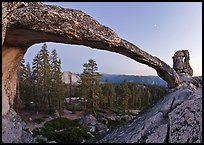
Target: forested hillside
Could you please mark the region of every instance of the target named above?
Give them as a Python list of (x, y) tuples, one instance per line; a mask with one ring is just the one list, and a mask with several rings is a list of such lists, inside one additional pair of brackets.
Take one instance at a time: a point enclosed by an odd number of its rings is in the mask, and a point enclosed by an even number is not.
[[(73, 84), (73, 76), (66, 78), (67, 82), (63, 82), (61, 68), (61, 61), (58, 57), (55, 49), (49, 54), (46, 44), (43, 44), (41, 51), (34, 57), (31, 67), (29, 63), (26, 63), (24, 59), (21, 61), (20, 68), (18, 72), (18, 80), (16, 97), (14, 107), (16, 108), (17, 112), (23, 109), (29, 110), (31, 109), (37, 112), (43, 112), (49, 114), (53, 114), (56, 109), (60, 113), (63, 108), (75, 109), (79, 108), (92, 113), (96, 113), (101, 110), (106, 111), (125, 111), (129, 109), (136, 109), (140, 110), (151, 104), (157, 100), (165, 94), (166, 88), (161, 86), (144, 84), (133, 82), (122, 81), (122, 82), (113, 83), (107, 79), (102, 84), (100, 79), (103, 75), (98, 72), (98, 68), (97, 64), (95, 60), (91, 59), (83, 65), (83, 70), (82, 75), (78, 76), (79, 82)], [(78, 100), (81, 100), (81, 104), (77, 106), (72, 102), (72, 98), (78, 98)], [(67, 98), (70, 101), (67, 104)], [(117, 81), (116, 77), (114, 80)]]

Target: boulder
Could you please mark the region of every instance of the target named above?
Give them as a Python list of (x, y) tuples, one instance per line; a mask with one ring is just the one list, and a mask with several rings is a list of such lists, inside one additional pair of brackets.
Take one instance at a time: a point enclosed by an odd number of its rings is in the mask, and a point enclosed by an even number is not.
[(2, 119), (2, 142), (7, 143), (17, 143), (21, 142), (22, 128), (21, 124), (21, 120), (19, 120), (19, 117), (13, 109), (11, 109)]
[(97, 124), (99, 122), (97, 120), (93, 115), (89, 114), (90, 115), (87, 115), (83, 117), (79, 120), (79, 124), (82, 125), (86, 126), (91, 125), (93, 126)]
[(2, 119), (2, 142), (9, 143), (33, 143), (34, 141), (33, 134), (26, 123), (21, 118), (15, 111), (16, 110), (10, 109), (9, 113), (7, 114)]
[(92, 133), (96, 131), (96, 126), (88, 125), (90, 126), (87, 126), (90, 132), (92, 132)]
[(97, 123), (96, 126), (96, 132), (99, 134), (103, 134), (109, 130), (107, 126), (102, 123)]

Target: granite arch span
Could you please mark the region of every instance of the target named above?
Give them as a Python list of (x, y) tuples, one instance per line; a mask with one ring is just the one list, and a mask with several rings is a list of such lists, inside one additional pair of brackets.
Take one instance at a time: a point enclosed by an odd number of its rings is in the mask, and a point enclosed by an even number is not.
[[(23, 57), (29, 47), (34, 44), (44, 42), (55, 42), (69, 44), (73, 44), (82, 45), (97, 49), (105, 50), (122, 54), (136, 61), (149, 66), (155, 69), (160, 77), (165, 80), (168, 84), (169, 88), (173, 88), (179, 86), (182, 82), (182, 80), (175, 70), (158, 58), (142, 50), (133, 44), (119, 37), (114, 31), (107, 27), (101, 24), (93, 18), (85, 13), (79, 10), (67, 9), (61, 7), (45, 5), (41, 3), (34, 3), (36, 2), (29, 3), (19, 2), (17, 3), (12, 3), (8, 4), (4, 3), (2, 6), (2, 10), (4, 8), (6, 13), (10, 12), (4, 16), (6, 17), (2, 17), (2, 47), (3, 45), (2, 54), (2, 93), (3, 105), (2, 114), (5, 114), (9, 109), (12, 106), (15, 94), (16, 78), (16, 74), (19, 62)], [(3, 8), (4, 4), (8, 6)]]

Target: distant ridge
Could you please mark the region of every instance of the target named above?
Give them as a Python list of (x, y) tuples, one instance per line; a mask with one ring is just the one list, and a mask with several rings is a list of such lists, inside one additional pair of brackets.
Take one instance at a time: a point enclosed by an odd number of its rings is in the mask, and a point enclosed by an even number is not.
[[(126, 75), (110, 74), (102, 74), (101, 79), (100, 77), (100, 82), (103, 83), (107, 80), (108, 82), (113, 83), (120, 83), (125, 81), (128, 82), (136, 82), (149, 85), (156, 85), (163, 86), (167, 86), (167, 84), (164, 80), (157, 76), (144, 76), (130, 75)], [(62, 77), (63, 82), (70, 84), (69, 73), (71, 73), (72, 77), (72, 83), (75, 84), (79, 82), (80, 80), (80, 74), (78, 73), (68, 71), (64, 71)]]
[(143, 76), (129, 75), (125, 75), (109, 74), (102, 74), (102, 77), (100, 79), (101, 82), (105, 82), (106, 80), (111, 83), (120, 83), (124, 81), (129, 82), (136, 82), (145, 84), (152, 85), (167, 86), (167, 84), (164, 80), (157, 76)]

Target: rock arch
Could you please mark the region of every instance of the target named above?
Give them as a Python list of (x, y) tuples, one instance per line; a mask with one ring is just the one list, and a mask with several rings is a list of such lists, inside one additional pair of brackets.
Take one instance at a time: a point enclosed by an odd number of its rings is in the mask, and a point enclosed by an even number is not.
[(164, 79), (168, 84), (169, 88), (173, 88), (180, 85), (182, 82), (182, 80), (175, 70), (158, 58), (142, 50), (133, 44), (121, 38), (112, 30), (106, 26), (102, 25), (90, 16), (79, 10), (67, 9), (61, 7), (45, 5), (41, 3), (36, 3), (34, 2), (30, 3), (19, 2), (15, 3), (3, 3), (2, 8), (3, 15), (2, 20), (2, 47), (3, 45), (2, 54), (2, 94), (3, 104), (2, 115), (8, 112), (9, 108), (12, 106), (15, 94), (16, 76), (19, 61), (22, 59), (28, 48), (32, 45), (36, 43), (45, 42), (49, 41), (62, 43), (84, 45), (93, 48), (116, 52), (131, 58), (139, 62), (147, 65), (155, 69), (160, 77)]

